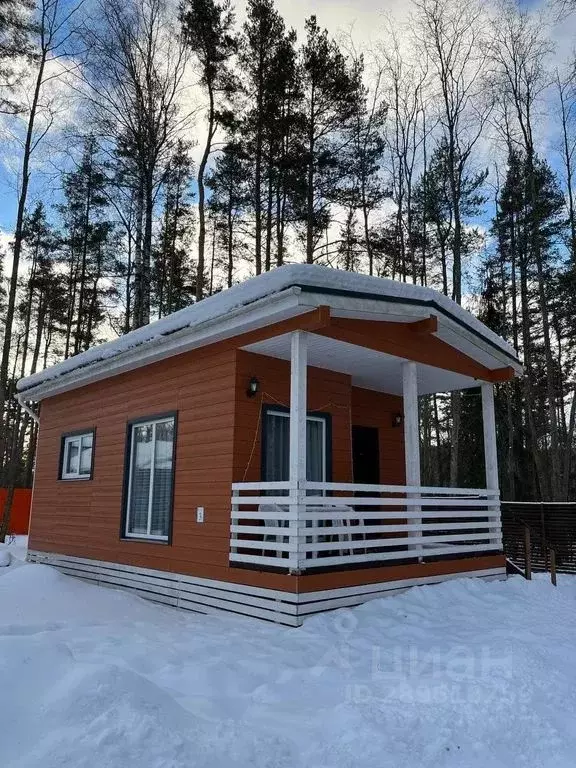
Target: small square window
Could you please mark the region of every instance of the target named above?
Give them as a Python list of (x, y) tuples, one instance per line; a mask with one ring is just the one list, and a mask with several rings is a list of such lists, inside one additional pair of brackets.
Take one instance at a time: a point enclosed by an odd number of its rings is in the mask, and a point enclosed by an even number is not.
[(83, 480), (90, 479), (92, 475), (94, 436), (94, 431), (84, 433), (80, 433), (63, 437), (62, 455), (60, 479), (67, 480)]

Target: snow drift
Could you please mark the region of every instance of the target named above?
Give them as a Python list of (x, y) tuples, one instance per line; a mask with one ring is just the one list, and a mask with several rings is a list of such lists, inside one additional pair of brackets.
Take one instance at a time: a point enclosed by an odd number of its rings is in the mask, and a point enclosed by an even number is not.
[(312, 617), (299, 629), (289, 629), (248, 619), (187, 614), (151, 604), (125, 593), (100, 588), (67, 577), (46, 566), (23, 565), (0, 573), (0, 766), (7, 768), (338, 768), (566, 768), (574, 766), (576, 690), (576, 579), (564, 577), (556, 591), (544, 577), (529, 584), (518, 577), (502, 583), (461, 580), (413, 590), (356, 608)]

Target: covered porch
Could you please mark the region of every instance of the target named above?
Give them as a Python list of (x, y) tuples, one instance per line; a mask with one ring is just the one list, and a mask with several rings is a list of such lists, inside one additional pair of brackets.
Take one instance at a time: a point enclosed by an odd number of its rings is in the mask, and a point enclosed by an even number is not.
[[(276, 443), (266, 445), (260, 481), (235, 482), (231, 488), (230, 566), (283, 572), (295, 575), (468, 559), (502, 553), (493, 383), (514, 377), (511, 366), (489, 367), (495, 363), (479, 346), (473, 356), (440, 337), (437, 316), (389, 322), (334, 317), (328, 307), (319, 307), (301, 318), (299, 328), (251, 343), (244, 348), (248, 352), (290, 363), (290, 399), (283, 411), (261, 401), (262, 413), (284, 423), (285, 446), (278, 448)], [(327, 444), (326, 429), (313, 425), (322, 419), (309, 409), (309, 368), (346, 373), (357, 387), (401, 397), (401, 408), (391, 416), (403, 436), (405, 484), (359, 481), (370, 477), (368, 458), (349, 457), (354, 466), (352, 482), (340, 482), (329, 473), (331, 446)], [(481, 389), (486, 484), (480, 488), (442, 488), (421, 486), (419, 395), (475, 388)], [(363, 427), (350, 419), (350, 430)]]

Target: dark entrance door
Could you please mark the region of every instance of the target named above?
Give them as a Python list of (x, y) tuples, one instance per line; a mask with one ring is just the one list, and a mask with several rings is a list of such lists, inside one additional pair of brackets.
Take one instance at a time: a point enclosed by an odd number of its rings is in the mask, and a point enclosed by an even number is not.
[(353, 476), (355, 484), (380, 484), (379, 436), (377, 427), (352, 426), (352, 433), (353, 455)]

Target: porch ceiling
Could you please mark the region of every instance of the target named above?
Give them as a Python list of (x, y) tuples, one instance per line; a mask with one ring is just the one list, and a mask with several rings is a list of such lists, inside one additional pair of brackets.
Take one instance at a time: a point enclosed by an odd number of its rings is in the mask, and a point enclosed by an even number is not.
[[(352, 377), (352, 383), (356, 386), (402, 396), (402, 358), (311, 333), (310, 332), (308, 347), (308, 365), (348, 374)], [(418, 394), (426, 394), (471, 388), (480, 384), (472, 377), (418, 363)], [(291, 334), (285, 334), (257, 342), (243, 347), (246, 351), (290, 361), (291, 351)]]

